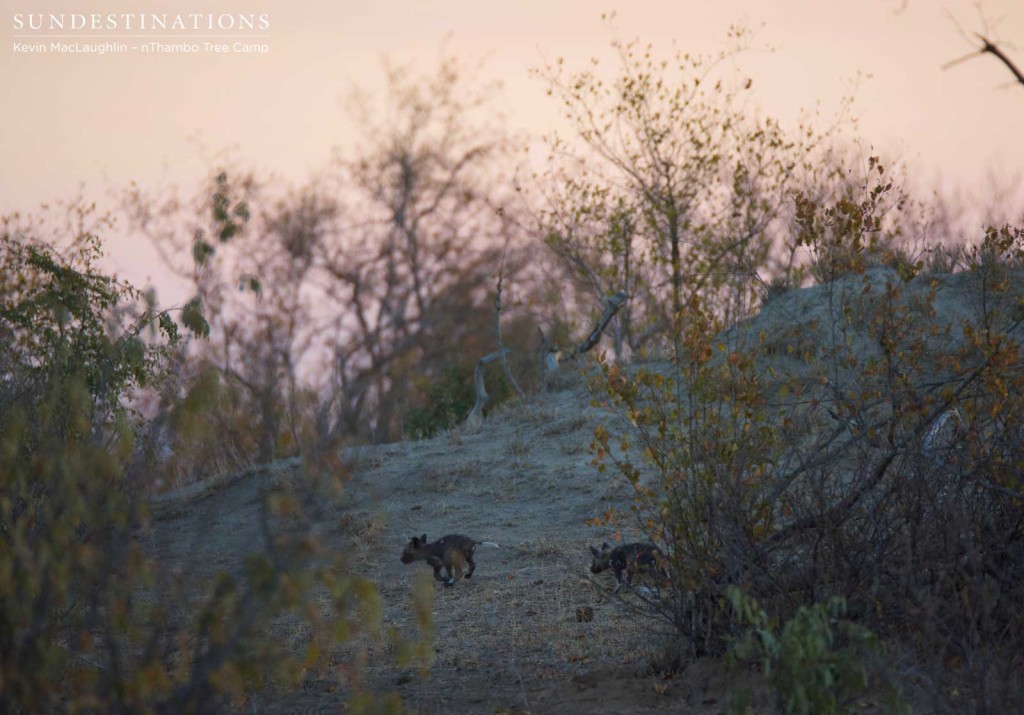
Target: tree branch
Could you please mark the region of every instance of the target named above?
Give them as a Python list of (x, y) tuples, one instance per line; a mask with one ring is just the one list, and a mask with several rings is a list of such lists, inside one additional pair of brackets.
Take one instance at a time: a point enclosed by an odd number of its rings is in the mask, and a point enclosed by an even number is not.
[(981, 41), (982, 45), (977, 51), (948, 62), (942, 66), (943, 71), (974, 57), (988, 53), (993, 55), (1005, 65), (1013, 75), (1018, 83), (1024, 86), (1024, 74), (1008, 56), (1003, 52), (1001, 48), (984, 36), (979, 33), (974, 34)]
[(1018, 82), (1024, 85), (1024, 74), (1004, 52), (996, 45), (980, 34), (976, 33), (976, 36), (982, 41), (983, 46), (980, 52), (993, 54), (998, 59), (1007, 67), (1014, 76)]
[(482, 420), (482, 411), (489, 398), (485, 388), (484, 377), (484, 368), (487, 363), (502, 357), (508, 352), (508, 348), (502, 348), (483, 357), (479, 360), (475, 369), (474, 382), (476, 395), (476, 399), (473, 407), (466, 419), (466, 424), (472, 428), (478, 427)]
[(622, 291), (606, 298), (606, 307), (592, 331), (584, 341), (579, 344), (565, 357), (558, 361), (562, 362), (572, 360), (591, 349), (597, 344), (609, 322), (630, 297), (626, 291)]

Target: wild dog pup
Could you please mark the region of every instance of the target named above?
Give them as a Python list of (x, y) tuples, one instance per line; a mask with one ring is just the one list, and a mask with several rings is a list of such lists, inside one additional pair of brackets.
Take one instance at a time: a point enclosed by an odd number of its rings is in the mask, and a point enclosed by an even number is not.
[[(408, 564), (421, 559), (433, 567), (435, 579), (444, 583), (446, 587), (452, 586), (463, 574), (463, 565), (468, 565), (468, 569), (465, 573), (465, 579), (471, 578), (476, 566), (473, 558), (475, 546), (480, 545), (499, 548), (498, 544), (491, 542), (478, 542), (466, 536), (457, 534), (449, 534), (431, 543), (427, 543), (427, 537), (424, 533), (421, 537), (413, 537), (404, 549), (401, 558), (402, 563)], [(447, 576), (442, 576), (441, 571), (443, 567)]]
[(614, 572), (617, 583), (614, 593), (618, 593), (624, 585), (632, 587), (632, 578), (636, 572), (667, 578), (667, 572), (664, 567), (664, 556), (655, 544), (642, 542), (625, 544), (613, 548), (606, 541), (599, 550), (591, 546), (590, 550), (593, 556), (591, 572), (597, 574), (611, 568)]

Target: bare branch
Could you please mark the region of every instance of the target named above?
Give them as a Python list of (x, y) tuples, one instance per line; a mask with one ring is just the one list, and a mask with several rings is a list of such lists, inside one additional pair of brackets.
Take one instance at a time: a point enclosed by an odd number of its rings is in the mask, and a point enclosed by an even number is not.
[(625, 291), (620, 292), (606, 298), (606, 307), (592, 331), (585, 340), (576, 346), (566, 357), (558, 361), (562, 362), (572, 360), (596, 346), (609, 322), (629, 298), (629, 294)]
[(485, 388), (484, 377), (484, 369), (486, 364), (496, 359), (502, 358), (508, 351), (506, 347), (482, 357), (478, 362), (475, 371), (474, 380), (476, 395), (475, 404), (466, 419), (466, 424), (472, 428), (479, 426), (482, 421), (482, 412), (489, 398)]
[(998, 59), (1006, 66), (1020, 84), (1024, 85), (1024, 74), (1004, 52), (996, 45), (984, 36), (976, 33), (976, 36), (982, 41), (983, 46), (980, 52), (993, 54)]
[[(941, 66), (943, 70), (947, 70), (974, 57), (985, 54), (991, 54), (1004, 64), (1014, 77), (1017, 83), (1024, 85), (1024, 73), (1005, 53), (996, 43), (988, 38), (989, 24), (982, 12), (981, 19), (985, 34), (974, 32), (974, 37), (981, 41), (981, 45), (975, 51), (950, 61)], [(973, 44), (973, 40), (947, 10), (947, 14), (952, 19), (958, 31), (968, 43)]]

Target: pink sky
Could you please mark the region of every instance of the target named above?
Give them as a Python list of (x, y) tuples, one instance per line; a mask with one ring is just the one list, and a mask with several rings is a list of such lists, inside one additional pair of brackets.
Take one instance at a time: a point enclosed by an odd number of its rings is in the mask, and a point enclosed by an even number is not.
[[(625, 40), (638, 36), (669, 53), (673, 42), (688, 52), (713, 52), (723, 46), (726, 27), (738, 21), (759, 28), (758, 42), (775, 50), (747, 53), (738, 66), (754, 78), (762, 111), (786, 120), (819, 102), (830, 113), (858, 74), (865, 75), (856, 94), (861, 136), (876, 147), (909, 160), (919, 176), (972, 185), (992, 169), (1008, 174), (1024, 168), (1024, 86), (1001, 88), (1011, 75), (988, 55), (943, 72), (942, 64), (971, 50), (950, 16), (970, 31), (983, 29), (974, 1), (957, 0), (897, 0), (636, 0), (616, 6), (585, 0), (517, 0), (505, 3), (463, 0), (288, 0), (188, 0), (171, 3), (115, 0), (0, 0), (4, 28), (0, 56), (3, 108), (0, 118), (0, 211), (29, 210), (46, 200), (73, 195), (83, 183), (86, 197), (102, 199), (107, 189), (133, 180), (146, 187), (167, 178), (191, 187), (206, 170), (194, 137), (210, 150), (233, 146), (241, 160), (298, 180), (327, 161), (333, 147), (344, 147), (353, 141), (342, 102), (353, 83), (371, 89), (380, 84), (382, 57), (432, 68), (443, 46), (456, 56), (485, 61), (485, 71), (504, 82), (503, 105), (512, 129), (538, 134), (559, 125), (558, 109), (528, 70), (561, 55), (570, 67), (582, 67), (593, 55), (608, 59), (609, 28), (600, 13), (615, 8), (617, 34)], [(268, 13), (268, 55), (31, 55), (14, 52), (15, 13)], [(995, 36), (1024, 48), (1024, 5), (1018, 0), (987, 0), (982, 4)], [(110, 248), (115, 262), (132, 281), (143, 282), (153, 271), (147, 249), (123, 238)], [(1007, 44), (1007, 51), (1024, 66), (1024, 51)]]

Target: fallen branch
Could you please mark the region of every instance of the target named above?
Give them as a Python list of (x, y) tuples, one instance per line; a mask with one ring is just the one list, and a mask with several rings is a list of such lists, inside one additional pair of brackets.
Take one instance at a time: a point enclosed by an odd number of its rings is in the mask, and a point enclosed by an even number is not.
[(484, 369), (486, 364), (496, 359), (502, 358), (508, 352), (508, 348), (502, 348), (479, 359), (475, 369), (474, 381), (476, 396), (475, 402), (473, 407), (465, 421), (468, 427), (474, 428), (478, 427), (482, 421), (482, 412), (489, 398), (485, 388), (484, 375)]
[(628, 300), (629, 294), (625, 291), (621, 291), (605, 299), (606, 305), (594, 328), (588, 337), (564, 356), (558, 355), (556, 360), (555, 367), (563, 362), (571, 361), (596, 346), (609, 322)]

